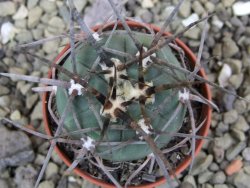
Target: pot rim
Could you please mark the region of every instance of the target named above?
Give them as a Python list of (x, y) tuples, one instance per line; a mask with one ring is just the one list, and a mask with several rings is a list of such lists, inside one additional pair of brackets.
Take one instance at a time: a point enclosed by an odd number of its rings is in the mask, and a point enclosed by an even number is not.
[[(201, 115), (202, 119), (205, 119), (204, 125), (202, 127), (197, 133), (201, 136), (207, 136), (210, 127), (211, 121), (212, 109), (207, 105), (202, 105), (202, 111)], [(76, 167), (73, 171), (78, 175), (87, 180), (99, 186), (107, 188), (115, 188), (115, 186), (100, 179), (95, 178), (88, 173)], [(42, 95), (42, 103), (43, 119), (46, 133), (52, 137), (52, 132), (49, 127), (48, 115), (47, 104), (47, 98), (48, 94), (47, 92)], [(196, 57), (189, 47), (186, 46), (178, 37), (175, 41), (178, 45), (180, 47), (184, 50), (185, 54), (188, 58), (192, 66), (194, 66), (196, 61)], [(133, 21), (126, 21), (129, 26), (135, 28), (145, 28), (145, 25), (156, 32), (160, 32), (160, 28), (156, 26), (151, 24), (147, 24)], [(162, 177), (155, 182), (141, 185), (137, 186), (129, 186), (129, 188), (150, 188), (161, 185), (166, 182), (166, 178)], [(177, 175), (184, 171), (189, 165), (191, 161), (191, 156), (188, 156), (182, 161), (180, 165), (178, 165), (176, 169), (174, 169), (175, 174)], [(56, 145), (55, 147), (55, 151), (64, 162), (69, 167), (72, 163), (64, 152)], [(209, 85), (206, 83), (201, 84), (203, 95), (206, 99), (211, 100), (211, 91)], [(205, 140), (199, 139), (196, 141), (195, 156), (199, 153)], [(55, 59), (54, 63), (58, 61), (63, 54), (71, 47), (68, 43)], [(203, 68), (198, 73), (202, 78), (208, 79)], [(96, 32), (102, 25), (98, 25), (92, 28)], [(114, 23), (104, 25), (105, 28), (110, 27), (114, 25)], [(168, 32), (164, 32), (163, 35), (168, 36), (172, 35)], [(51, 69), (48, 74), (48, 78), (51, 78)], [(121, 22), (117, 25), (121, 26)]]

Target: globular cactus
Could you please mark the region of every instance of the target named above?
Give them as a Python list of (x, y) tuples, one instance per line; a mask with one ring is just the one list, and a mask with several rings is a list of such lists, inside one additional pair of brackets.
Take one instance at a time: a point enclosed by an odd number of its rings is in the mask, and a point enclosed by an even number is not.
[[(90, 77), (88, 84), (107, 97), (113, 88), (109, 84), (110, 80), (113, 80), (116, 91), (115, 96), (109, 96), (110, 104), (105, 106), (98, 101), (94, 95), (84, 94), (77, 96), (73, 102), (73, 107), (80, 124), (81, 128), (99, 128), (98, 119), (94, 114), (89, 105), (88, 97), (92, 99), (94, 107), (100, 114), (102, 122), (107, 118), (111, 119), (109, 125), (116, 124), (126, 130), (116, 130), (108, 128), (102, 140), (100, 140), (102, 130), (94, 131), (87, 134), (92, 140), (107, 142), (125, 142), (132, 139), (139, 141), (136, 131), (130, 128), (127, 122), (124, 121), (115, 114), (116, 107), (121, 110), (132, 118), (146, 132), (151, 134), (162, 131), (177, 132), (182, 125), (186, 110), (185, 105), (182, 105), (175, 117), (167, 127), (166, 125), (179, 103), (179, 96), (175, 94), (172, 89), (164, 90), (150, 93), (150, 91), (159, 86), (176, 83), (176, 81), (171, 74), (167, 74), (159, 67), (153, 66), (150, 57), (143, 59), (141, 70), (143, 78), (142, 82), (138, 81), (140, 70), (140, 66), (138, 62), (120, 71), (119, 67), (130, 59), (127, 57), (121, 57), (118, 55), (108, 54), (108, 58), (114, 64), (109, 67), (103, 61), (98, 65), (95, 72), (90, 72), (91, 68), (98, 57), (96, 50), (88, 44), (78, 44), (76, 50), (77, 72), (84, 79), (89, 73)], [(152, 152), (149, 146), (145, 142), (126, 146), (109, 154), (101, 155), (102, 158), (113, 161), (125, 161), (141, 159), (145, 157)], [(133, 41), (124, 30), (116, 30), (112, 35), (110, 41), (106, 47), (118, 51), (128, 54), (132, 57), (140, 54)], [(166, 46), (151, 55), (181, 67), (181, 65), (170, 47)], [(150, 46), (153, 40), (153, 36), (149, 34), (133, 31), (133, 36), (143, 45), (142, 49), (146, 51)], [(58, 112), (61, 116), (66, 106), (65, 102), (68, 97), (62, 89), (58, 89), (56, 95), (56, 104)], [(67, 114), (64, 124), (67, 131), (72, 132), (78, 129), (71, 112)], [(158, 137), (154, 134), (153, 138), (157, 138), (155, 141), (160, 148), (166, 145), (172, 138), (167, 135), (162, 135)], [(66, 57), (61, 66), (72, 72), (71, 57)], [(145, 98), (145, 112), (150, 120), (147, 126), (144, 115), (141, 109), (144, 104), (140, 104), (140, 98)], [(104, 46), (109, 36), (105, 32), (99, 37), (103, 38), (97, 44), (101, 46)], [(152, 116), (159, 105), (164, 103), (164, 99), (171, 98), (155, 116)], [(100, 152), (107, 150), (109, 146), (100, 146), (97, 147), (97, 151)], [(176, 76), (183, 80), (185, 78), (184, 74), (180, 72), (176, 72)], [(66, 76), (59, 72), (59, 79), (70, 81)], [(81, 134), (76, 134), (74, 138), (81, 138)], [(130, 105), (123, 105), (127, 101), (131, 101)], [(100, 73), (106, 71), (103, 75)]]

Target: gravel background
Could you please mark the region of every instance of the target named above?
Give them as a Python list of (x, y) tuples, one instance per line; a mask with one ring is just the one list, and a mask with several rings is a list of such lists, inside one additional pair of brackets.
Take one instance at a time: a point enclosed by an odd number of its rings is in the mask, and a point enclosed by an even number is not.
[[(243, 101), (219, 91), (213, 90), (214, 100), (220, 109), (221, 113), (214, 112), (210, 134), (213, 140), (206, 143), (196, 160), (192, 174), (181, 178), (183, 188), (234, 188), (250, 188), (250, 147), (249, 128), (250, 118), (249, 113), (250, 105)], [(209, 30), (201, 60), (207, 62), (206, 71), (210, 79), (221, 85), (250, 100), (250, 22), (249, 15), (239, 16), (237, 10), (232, 9), (238, 1), (232, 0), (202, 0), (196, 1), (186, 0), (182, 6), (176, 19), (171, 25), (171, 32), (177, 31), (184, 27), (185, 19), (191, 16), (201, 18), (204, 12), (217, 12), (208, 22)], [(27, 58), (24, 54), (12, 52), (11, 48), (16, 45), (68, 32), (69, 12), (62, 0), (14, 0), (10, 1), (0, 0), (0, 23), (1, 31), (0, 54), (0, 72), (6, 72), (46, 76), (48, 69), (35, 60)], [(10, 127), (0, 126), (0, 188), (29, 188), (33, 187), (35, 179), (45, 157), (48, 143), (44, 143), (40, 140)], [(35, 85), (21, 81), (15, 81), (0, 77), (0, 117), (7, 117), (24, 125), (30, 124), (39, 130), (43, 132), (40, 96), (29, 89)], [(151, 0), (123, 0), (127, 12), (126, 16), (136, 17), (148, 23), (154, 23), (160, 26), (163, 21), (170, 13), (177, 1)], [(94, 186), (74, 175), (62, 176), (66, 167), (55, 153), (47, 169), (45, 177), (38, 188), (81, 188), (90, 188)], [(110, 9), (104, 0), (99, 1), (83, 0), (74, 0), (77, 5), (78, 10), (82, 12), (88, 24), (93, 25), (110, 13)], [(56, 55), (69, 40), (64, 39), (49, 42), (32, 49), (34, 53), (53, 59)], [(203, 25), (201, 24), (185, 34), (184, 41), (196, 52), (198, 51), (199, 41)]]

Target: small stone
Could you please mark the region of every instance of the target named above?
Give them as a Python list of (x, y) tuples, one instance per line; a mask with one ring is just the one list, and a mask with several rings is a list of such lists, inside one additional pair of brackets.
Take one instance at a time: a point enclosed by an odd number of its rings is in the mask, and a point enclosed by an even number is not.
[(154, 4), (152, 0), (142, 0), (141, 4), (143, 8), (153, 8), (154, 6)]
[(65, 26), (65, 24), (63, 20), (59, 17), (55, 16), (56, 17), (53, 17), (49, 20), (48, 25), (49, 23), (48, 31), (52, 33), (56, 33), (61, 32), (64, 30)]
[(35, 159), (34, 164), (41, 165), (43, 165), (45, 158), (45, 156), (40, 154), (37, 154)]
[(18, 167), (15, 171), (15, 176), (14, 180), (17, 186), (17, 188), (33, 188), (35, 183), (35, 179), (38, 173), (38, 172), (33, 166), (29, 165), (27, 166), (22, 166)]
[(212, 51), (213, 56), (216, 56), (219, 60), (222, 56), (222, 44), (218, 43), (214, 45), (216, 46), (213, 47), (213, 53)]
[(249, 126), (244, 117), (243, 116), (239, 116), (238, 120), (231, 126), (232, 128), (243, 131), (244, 132), (248, 131), (249, 130)]
[(225, 153), (224, 149), (216, 146), (214, 146), (213, 149), (213, 154), (216, 162), (219, 163), (223, 161), (224, 157), (224, 153)]
[(212, 178), (213, 174), (213, 173), (209, 171), (205, 171), (205, 172), (199, 174), (198, 176), (198, 180), (199, 184), (203, 184), (207, 182)]
[(214, 188), (227, 188), (229, 187), (225, 184), (218, 184), (214, 185)]
[(47, 179), (53, 178), (52, 177), (52, 176), (58, 173), (59, 169), (57, 165), (55, 163), (49, 162), (47, 167), (46, 170), (45, 174), (46, 178)]
[(2, 44), (5, 44), (12, 40), (13, 40), (13, 39), (15, 36), (17, 32), (17, 30), (12, 23), (8, 22), (6, 22), (2, 24), (1, 29), (1, 40)]
[(25, 75), (27, 72), (28, 71), (22, 68), (16, 67), (10, 67), (9, 69), (9, 73), (20, 74)]
[(55, 9), (57, 8), (56, 5), (56, 3), (52, 1), (48, 0), (41, 0), (40, 3), (40, 7), (47, 13), (52, 13), (57, 10)]
[(240, 131), (242, 130), (232, 129), (232, 133), (231, 133), (233, 137), (237, 139), (239, 141), (245, 141), (246, 140), (246, 136), (245, 136), (244, 132)]
[(249, 176), (250, 174), (250, 165), (245, 166), (243, 167), (245, 174), (246, 172)]
[(187, 27), (188, 25), (198, 20), (199, 18), (198, 14), (192, 13), (194, 14), (192, 14), (187, 18), (183, 20), (182, 21), (183, 26)]
[(241, 74), (233, 75), (229, 78), (229, 83), (236, 89), (238, 89), (241, 85), (243, 81), (244, 77), (243, 73), (239, 73)]
[(198, 187), (196, 185), (196, 183), (194, 177), (190, 175), (186, 175), (188, 176), (185, 176), (184, 180), (182, 181), (190, 183), (193, 187), (194, 188)]
[(242, 61), (235, 59), (227, 59), (223, 62), (227, 64), (231, 67), (233, 75), (234, 74), (240, 74), (242, 71)]
[(213, 161), (213, 157), (211, 154), (199, 160), (196, 160), (195, 165), (194, 163), (193, 169), (191, 173), (192, 175), (196, 175), (200, 173), (205, 171), (209, 166), (212, 162)]
[(37, 4), (39, 0), (28, 0), (27, 5), (28, 9), (30, 9), (34, 8)]
[(43, 30), (41, 29), (33, 29), (32, 32), (33, 37), (35, 40), (39, 40), (39, 39), (43, 38)]
[(38, 187), (39, 188), (55, 188), (55, 183), (54, 185), (53, 181), (44, 181), (40, 183)]
[(249, 182), (250, 176), (242, 172), (239, 172), (234, 178), (234, 184), (236, 187), (237, 188), (249, 188), (250, 186)]
[(223, 184), (226, 180), (226, 176), (223, 171), (219, 171), (215, 173), (212, 178), (211, 181), (213, 184)]
[(14, 14), (12, 18), (15, 19), (13, 20), (23, 19), (27, 17), (28, 15), (28, 9), (23, 5), (21, 5), (15, 14), (15, 16)]
[(33, 41), (33, 37), (31, 32), (29, 30), (25, 30), (20, 32), (16, 35), (16, 41), (17, 39), (18, 43), (22, 44), (23, 43), (27, 43)]
[(10, 119), (14, 121), (22, 119), (21, 118), (21, 114), (19, 110), (15, 110), (10, 116)]
[(8, 182), (9, 181), (5, 181), (7, 180), (1, 178), (0, 181), (0, 187), (3, 188), (10, 188), (10, 186)]
[(191, 29), (186, 32), (185, 32), (184, 36), (188, 38), (196, 40), (199, 39), (200, 33), (201, 32), (200, 28), (196, 27), (195, 27)]
[(0, 17), (5, 17), (9, 15), (13, 15), (16, 11), (16, 6), (14, 2), (10, 1), (3, 1), (5, 2), (0, 2)]
[(194, 186), (190, 183), (186, 181), (182, 183), (181, 182), (180, 188), (194, 188)]
[(40, 119), (40, 121), (43, 117), (42, 112), (42, 102), (40, 101), (35, 107), (31, 115), (31, 120), (35, 120)]
[(239, 52), (239, 49), (236, 43), (229, 37), (224, 37), (223, 41), (222, 52), (223, 57), (228, 58), (229, 58), (235, 55)]
[(10, 92), (9, 88), (4, 86), (0, 85), (0, 96), (9, 94)]
[(52, 157), (53, 162), (59, 165), (61, 165), (63, 162), (61, 158), (59, 156), (54, 150), (52, 153), (51, 159)]
[(243, 158), (247, 161), (250, 161), (250, 147), (248, 147), (244, 149), (242, 153)]
[(248, 109), (247, 104), (248, 106), (247, 102), (239, 99), (237, 99), (234, 103), (234, 109), (240, 114), (242, 114), (246, 112), (247, 110), (248, 112)]
[(29, 28), (33, 28), (37, 26), (42, 15), (43, 11), (40, 7), (37, 6), (33, 8), (29, 11), (28, 18), (28, 26)]
[(27, 19), (18, 19), (20, 20), (15, 20), (15, 24), (14, 24), (19, 30), (19, 28), (22, 29), (26, 29), (27, 25)]
[(182, 17), (186, 17), (185, 18), (189, 16), (191, 12), (191, 1), (189, 0), (185, 0), (187, 1), (184, 1), (180, 7), (179, 12), (179, 13)]
[(1, 170), (9, 166), (13, 166), (24, 165), (30, 162), (34, 159), (34, 153), (31, 147), (31, 142), (29, 138), (25, 133), (18, 131), (10, 131), (4, 127), (0, 127), (0, 146), (1, 150), (0, 155), (0, 170)]
[(198, 15), (202, 15), (205, 11), (205, 10), (202, 5), (199, 1), (194, 1), (192, 4), (192, 8), (196, 14), (197, 13)]
[(238, 118), (238, 114), (236, 110), (233, 110), (229, 111), (223, 114), (223, 120), (225, 124), (231, 124), (236, 122)]
[(11, 101), (10, 97), (6, 95), (7, 96), (1, 96), (0, 99), (0, 106), (3, 107), (9, 107)]
[(74, 0), (73, 2), (78, 12), (82, 12), (82, 11), (86, 5), (87, 4), (87, 0)]
[(214, 172), (219, 170), (219, 165), (218, 167), (217, 163), (213, 162), (209, 167), (209, 170), (213, 172)]
[(238, 2), (234, 3), (232, 7), (234, 15), (239, 16), (249, 15), (250, 13), (250, 2), (248, 1), (246, 2)]
[(232, 6), (235, 1), (236, 0), (222, 0), (222, 4), (226, 7), (232, 7)]
[(224, 87), (228, 85), (228, 81), (232, 74), (232, 72), (231, 67), (227, 64), (223, 64), (223, 66), (220, 72), (218, 77), (218, 81), (220, 86)]
[(229, 161), (233, 160), (246, 146), (246, 143), (244, 142), (241, 142), (237, 143), (237, 144), (230, 147), (226, 152), (226, 159)]
[(0, 110), (0, 120), (5, 117), (7, 117), (5, 116), (9, 113), (7, 111), (2, 109), (1, 107)]
[(212, 2), (208, 1), (205, 3), (205, 6), (206, 10), (210, 13), (214, 12), (215, 8), (215, 6)]
[(38, 94), (32, 94), (34, 95), (30, 95), (30, 96), (26, 98), (26, 107), (29, 109), (31, 109), (35, 104), (38, 99), (39, 95), (38, 97)]
[(46, 53), (50, 54), (56, 52), (57, 50), (58, 45), (59, 47), (59, 41), (53, 40), (55, 41), (50, 41), (43, 44), (43, 49)]
[(19, 81), (17, 84), (16, 88), (20, 90), (20, 91), (23, 95), (27, 95), (26, 94), (30, 89), (31, 91), (32, 84), (29, 83), (25, 84), (27, 83), (23, 81)]

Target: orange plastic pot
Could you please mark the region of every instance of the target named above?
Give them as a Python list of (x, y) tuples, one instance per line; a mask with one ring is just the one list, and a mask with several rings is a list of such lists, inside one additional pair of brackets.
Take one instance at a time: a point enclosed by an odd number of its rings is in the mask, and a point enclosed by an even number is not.
[[(211, 121), (211, 115), (212, 111), (211, 108), (206, 105), (202, 105), (201, 118), (206, 120), (204, 124), (197, 134), (201, 136), (207, 136)], [(78, 175), (94, 184), (95, 184), (104, 188), (115, 188), (115, 186), (102, 180), (96, 178), (92, 176), (88, 173), (78, 168), (74, 168), (74, 172)], [(50, 126), (49, 117), (48, 119), (49, 113), (47, 107), (48, 93), (44, 93), (43, 98), (43, 116), (46, 133), (52, 137), (52, 132)], [(191, 67), (194, 67), (196, 61), (196, 57), (190, 49), (180, 40), (176, 39), (175, 41), (178, 45), (180, 47), (184, 50), (186, 56), (189, 60), (191, 64)], [(191, 161), (191, 156), (186, 157), (177, 167), (174, 171), (176, 175), (177, 175), (184, 171), (189, 165)], [(137, 186), (130, 186), (130, 188), (152, 188), (160, 185), (166, 182), (165, 178), (162, 177), (155, 182), (141, 185)], [(71, 165), (72, 161), (68, 158), (67, 153), (64, 153), (60, 148), (56, 146), (55, 149), (57, 153), (67, 166)], [(201, 86), (201, 93), (206, 99), (211, 100), (211, 92), (208, 84), (204, 83)], [(146, 28), (142, 24), (137, 22), (131, 21), (127, 21), (127, 24), (132, 28)], [(203, 140), (198, 139), (196, 142), (195, 156), (199, 153), (203, 144)], [(69, 43), (60, 53), (55, 60), (56, 63), (70, 47)], [(155, 31), (155, 32), (159, 32), (160, 28), (153, 25), (148, 24), (147, 26)], [(198, 73), (201, 77), (206, 78), (206, 74), (202, 68)], [(105, 28), (112, 29), (113, 23), (112, 24), (106, 25)], [(97, 26), (92, 29), (96, 31), (103, 26)], [(164, 34), (166, 36), (172, 35), (166, 31)], [(48, 77), (51, 78), (51, 72), (49, 72)], [(118, 25), (121, 27), (121, 24)]]

